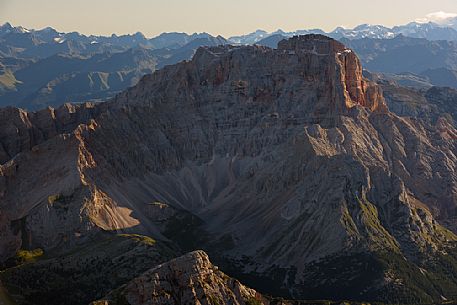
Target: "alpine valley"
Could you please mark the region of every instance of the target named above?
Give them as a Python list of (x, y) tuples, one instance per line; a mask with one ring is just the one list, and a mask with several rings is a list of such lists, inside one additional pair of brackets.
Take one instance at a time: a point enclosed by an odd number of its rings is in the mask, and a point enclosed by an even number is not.
[[(2, 104), (11, 106), (0, 108), (0, 294), (0, 304), (48, 305), (67, 304), (118, 305), (174, 304), (235, 305), (369, 304), (455, 304), (457, 297), (457, 89), (434, 86), (433, 81), (457, 67), (454, 28), (423, 24), (447, 33), (446, 41), (411, 37), (409, 30), (378, 29), (389, 37), (369, 37), (346, 33), (371, 33), (365, 27), (329, 33), (340, 41), (319, 33), (277, 33), (266, 38), (276, 45), (265, 46), (254, 34), (226, 39), (205, 34), (193, 35), (170, 33), (148, 40), (141, 34), (105, 37), (58, 33), (50, 29), (34, 31), (6, 24), (1, 28), (0, 61), (4, 67)], [(437, 60), (422, 61), (430, 49)], [(402, 59), (403, 55), (425, 65), (419, 66)], [(407, 50), (419, 49), (414, 58)], [(79, 103), (62, 103), (68, 98)]]

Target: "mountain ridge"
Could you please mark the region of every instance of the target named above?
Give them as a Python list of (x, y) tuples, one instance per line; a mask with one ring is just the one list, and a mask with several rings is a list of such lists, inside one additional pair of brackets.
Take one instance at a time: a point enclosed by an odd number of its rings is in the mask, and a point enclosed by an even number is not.
[[(296, 35), (317, 34), (323, 34), (336, 39), (346, 38), (351, 39), (369, 38), (386, 39), (393, 38), (398, 35), (402, 35), (415, 38), (425, 38), (431, 40), (457, 40), (457, 28), (454, 27), (454, 23), (439, 24), (432, 22), (420, 22), (415, 21), (402, 25), (397, 25), (390, 28), (382, 25), (368, 24), (361, 24), (352, 28), (338, 27), (328, 33), (320, 29), (302, 29), (290, 32), (286, 32), (280, 29), (270, 33), (264, 30), (259, 29), (251, 33), (237, 36), (231, 36), (226, 40), (236, 44), (253, 44), (272, 35), (282, 35), (289, 38)], [(94, 43), (105, 42), (109, 41), (113, 44), (120, 44), (124, 41), (132, 46), (141, 44), (152, 47), (156, 49), (173, 46), (175, 44), (183, 45), (196, 38), (207, 38), (213, 36), (205, 32), (189, 34), (182, 32), (165, 32), (148, 39), (140, 32), (118, 35), (113, 33), (111, 36), (93, 35), (87, 35), (76, 32), (66, 33), (57, 31), (50, 27), (39, 30), (32, 29), (30, 30), (20, 26), (15, 27), (7, 22), (0, 26), (0, 37), (11, 33), (22, 34), (26, 33), (36, 35), (37, 38), (42, 39), (47, 42), (55, 42), (62, 43), (70, 37), (77, 38)]]

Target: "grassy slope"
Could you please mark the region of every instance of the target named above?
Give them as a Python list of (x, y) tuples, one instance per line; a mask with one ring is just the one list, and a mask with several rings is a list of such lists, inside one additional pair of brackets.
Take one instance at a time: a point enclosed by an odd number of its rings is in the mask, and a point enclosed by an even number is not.
[(0, 76), (0, 93), (3, 91), (8, 91), (15, 90), (16, 86), (16, 85), (20, 83), (15, 77), (13, 73), (9, 70), (7, 70), (1, 75)]

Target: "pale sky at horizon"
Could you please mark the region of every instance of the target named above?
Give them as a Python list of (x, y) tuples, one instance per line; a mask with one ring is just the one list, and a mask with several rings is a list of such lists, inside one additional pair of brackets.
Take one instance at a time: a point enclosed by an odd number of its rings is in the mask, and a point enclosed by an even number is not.
[(279, 29), (290, 31), (302, 29), (320, 28), (329, 32), (338, 26), (353, 27), (362, 23), (381, 24), (388, 26), (404, 24), (424, 17), (428, 14), (440, 11), (450, 13), (457, 13), (457, 0), (384, 0), (378, 5), (366, 0), (323, 0), (317, 1), (281, 0), (130, 0), (0, 0), (0, 24), (7, 22), (29, 28), (39, 29), (50, 26), (62, 32), (77, 31), (86, 34), (106, 35), (134, 33), (140, 31), (148, 37), (155, 36), (163, 32), (207, 32), (214, 35), (220, 34), (226, 37), (252, 32), (257, 29), (263, 29), (270, 32)]

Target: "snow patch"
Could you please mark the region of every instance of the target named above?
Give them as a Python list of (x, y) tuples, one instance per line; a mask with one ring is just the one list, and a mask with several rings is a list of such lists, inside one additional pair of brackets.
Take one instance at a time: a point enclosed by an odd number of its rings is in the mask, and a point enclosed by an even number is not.
[(65, 38), (60, 37), (56, 37), (53, 39), (55, 42), (60, 44), (65, 42)]
[(30, 30), (27, 29), (21, 26), (17, 27), (17, 30), (21, 33), (30, 33)]

